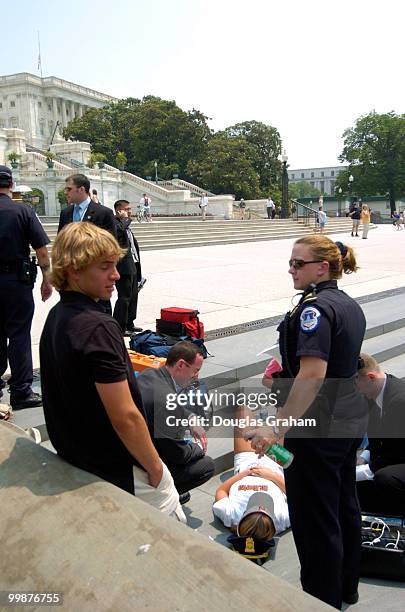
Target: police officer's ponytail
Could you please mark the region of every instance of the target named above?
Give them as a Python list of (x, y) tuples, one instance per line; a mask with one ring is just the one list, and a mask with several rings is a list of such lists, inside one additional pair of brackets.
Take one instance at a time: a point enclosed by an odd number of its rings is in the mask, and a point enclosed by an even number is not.
[(308, 246), (312, 253), (314, 259), (329, 262), (329, 271), (331, 279), (337, 279), (341, 278), (343, 272), (347, 274), (352, 272), (356, 272), (358, 268), (353, 249), (339, 241), (335, 243), (327, 237), (322, 235), (309, 235), (298, 239), (295, 244), (302, 244)]
[(347, 274), (358, 271), (358, 267), (353, 249), (349, 246), (345, 245), (340, 241), (336, 241), (335, 243), (339, 250), (342, 258), (342, 264), (343, 272)]

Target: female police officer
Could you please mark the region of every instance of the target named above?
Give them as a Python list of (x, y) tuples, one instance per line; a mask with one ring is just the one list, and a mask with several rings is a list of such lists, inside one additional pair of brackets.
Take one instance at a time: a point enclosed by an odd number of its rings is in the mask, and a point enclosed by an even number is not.
[(288, 505), (294, 538), (301, 565), (301, 583), (305, 591), (339, 609), (343, 601), (354, 604), (357, 600), (360, 550), (360, 514), (355, 489), (355, 469), (358, 438), (366, 429), (367, 407), (356, 386), (355, 379), (360, 351), (365, 331), (365, 318), (359, 304), (337, 288), (337, 280), (344, 273), (356, 272), (357, 268), (353, 250), (339, 242), (335, 243), (325, 236), (318, 235), (303, 237), (295, 242), (291, 256), (289, 272), (292, 276), (295, 289), (304, 291), (298, 305), (288, 313), (279, 328), (283, 375), (291, 380), (292, 385), (284, 405), (277, 415), (278, 419), (312, 417), (316, 419), (316, 428), (266, 426), (244, 434), (252, 440), (252, 447), (261, 454), (290, 430), (284, 444), (296, 457), (285, 473)]

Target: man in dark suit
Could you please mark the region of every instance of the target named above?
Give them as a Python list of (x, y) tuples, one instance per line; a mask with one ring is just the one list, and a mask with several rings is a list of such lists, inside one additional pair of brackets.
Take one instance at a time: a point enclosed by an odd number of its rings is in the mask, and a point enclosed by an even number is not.
[(114, 310), (113, 316), (120, 325), (124, 335), (136, 332), (142, 331), (142, 328), (134, 326), (134, 320), (136, 320), (138, 296), (138, 283), (142, 280), (139, 247), (138, 243), (130, 228), (132, 213), (130, 203), (126, 200), (117, 200), (114, 205), (116, 216), (116, 221), (117, 239), (121, 247), (127, 251), (123, 258), (118, 262), (117, 269), (120, 275), (120, 279), (116, 282), (116, 286), (118, 297)]
[(61, 211), (59, 222), (58, 232), (66, 225), (72, 222), (78, 222), (85, 221), (93, 223), (99, 227), (105, 229), (111, 233), (116, 237), (116, 229), (113, 211), (107, 207), (93, 201), (90, 196), (90, 180), (83, 174), (77, 174), (69, 176), (66, 180), (65, 189), (66, 197), (69, 205)]
[(367, 354), (361, 354), (362, 366), (358, 373), (358, 384), (360, 389), (370, 400), (371, 407), (368, 430), (369, 444), (367, 449), (358, 460), (357, 473), (357, 491), (362, 511), (401, 516), (405, 514), (405, 382), (389, 374), (384, 373), (377, 362)]
[[(107, 207), (93, 201), (90, 195), (90, 182), (86, 175), (82, 174), (75, 174), (68, 177), (65, 182), (65, 193), (69, 205), (61, 211), (59, 220), (58, 233), (68, 224), (72, 222), (80, 222), (84, 221), (93, 223), (97, 226), (108, 231), (117, 238), (115, 218), (112, 210)], [(100, 303), (108, 314), (112, 314), (112, 310), (110, 300), (100, 300)]]
[[(203, 356), (200, 348), (187, 341), (180, 341), (172, 347), (167, 357), (166, 365), (158, 369), (146, 368), (137, 378), (137, 386), (141, 395), (146, 419), (153, 443), (159, 455), (171, 472), (176, 488), (180, 495), (180, 504), (186, 503), (190, 498), (189, 490), (198, 487), (210, 479), (214, 473), (214, 461), (206, 454), (208, 442), (204, 429), (196, 423), (190, 408), (186, 407), (188, 395), (184, 390), (197, 379), (203, 363)], [(187, 426), (193, 436), (199, 443), (184, 440)]]

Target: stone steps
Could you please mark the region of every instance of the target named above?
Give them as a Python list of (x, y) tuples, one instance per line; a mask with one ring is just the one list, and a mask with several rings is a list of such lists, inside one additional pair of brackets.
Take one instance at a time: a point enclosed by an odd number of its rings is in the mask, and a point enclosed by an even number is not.
[[(291, 220), (253, 220), (249, 221), (219, 220), (211, 220), (204, 222), (200, 220), (187, 220), (183, 221), (155, 221), (151, 223), (133, 224), (132, 228), (138, 240), (141, 250), (157, 250), (164, 249), (240, 243), (295, 238), (313, 232), (313, 226), (306, 226), (302, 223)], [(351, 228), (351, 221), (346, 219), (334, 219), (328, 225), (328, 233), (349, 233)], [(44, 222), (44, 227), (49, 237), (53, 242), (57, 232), (57, 223)]]

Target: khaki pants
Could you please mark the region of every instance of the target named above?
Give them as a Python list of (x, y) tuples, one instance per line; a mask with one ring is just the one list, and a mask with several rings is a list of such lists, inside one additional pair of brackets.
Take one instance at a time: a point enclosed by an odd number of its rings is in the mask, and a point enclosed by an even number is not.
[(135, 491), (135, 496), (145, 502), (151, 505), (160, 511), (176, 518), (181, 522), (186, 524), (187, 520), (179, 502), (179, 495), (175, 487), (173, 479), (166, 465), (163, 462), (163, 473), (161, 481), (157, 487), (152, 487), (149, 483), (147, 474), (143, 469), (133, 466), (133, 471)]
[(369, 223), (365, 222), (364, 224), (363, 222), (363, 231), (362, 238), (367, 238), (369, 229)]
[(202, 220), (205, 220), (206, 218), (206, 214), (207, 206), (203, 206), (203, 205), (201, 206)]

